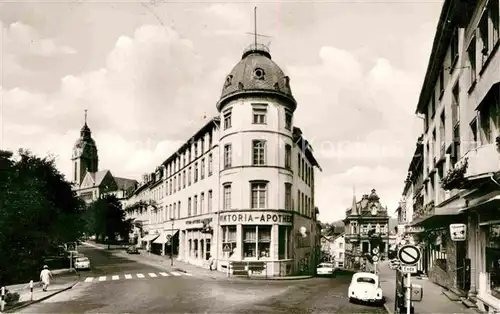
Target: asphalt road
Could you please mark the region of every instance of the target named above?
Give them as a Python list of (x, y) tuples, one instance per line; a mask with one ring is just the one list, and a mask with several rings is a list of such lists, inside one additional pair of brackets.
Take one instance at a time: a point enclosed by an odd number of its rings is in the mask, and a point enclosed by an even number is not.
[(91, 271), (81, 273), (81, 282), (72, 289), (24, 309), (18, 313), (246, 313), (386, 313), (384, 308), (350, 304), (346, 297), (350, 276), (346, 275), (335, 278), (315, 278), (306, 280), (282, 281), (242, 280), (216, 280), (206, 277), (188, 276), (178, 273), (177, 274), (125, 259), (113, 256), (109, 252), (90, 248), (82, 248), (78, 250), (90, 257), (93, 266)]

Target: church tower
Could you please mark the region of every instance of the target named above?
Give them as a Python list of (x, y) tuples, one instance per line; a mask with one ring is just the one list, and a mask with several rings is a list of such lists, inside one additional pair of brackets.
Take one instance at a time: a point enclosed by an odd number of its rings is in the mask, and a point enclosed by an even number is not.
[(87, 172), (93, 173), (98, 171), (98, 153), (97, 148), (95, 142), (91, 136), (91, 131), (87, 124), (87, 110), (85, 110), (85, 119), (84, 124), (80, 132), (80, 138), (76, 142), (73, 149), (72, 160), (72, 177), (72, 181), (80, 185)]

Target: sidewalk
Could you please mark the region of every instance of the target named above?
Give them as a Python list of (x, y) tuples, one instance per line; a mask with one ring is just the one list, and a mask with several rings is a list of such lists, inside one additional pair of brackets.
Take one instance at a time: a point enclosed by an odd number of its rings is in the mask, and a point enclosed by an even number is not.
[(75, 272), (69, 272), (69, 269), (53, 270), (54, 280), (52, 280), (46, 292), (42, 291), (42, 287), (39, 281), (33, 281), (33, 297), (31, 300), (31, 294), (29, 286), (29, 283), (7, 286), (6, 290), (11, 293), (18, 293), (20, 297), (16, 303), (11, 305), (5, 305), (4, 313), (9, 313), (28, 306), (34, 303), (38, 303), (64, 291), (71, 289), (75, 284), (79, 282), (79, 273)]
[[(202, 276), (222, 280), (220, 279), (232, 280), (236, 279), (249, 280), (298, 280), (311, 278), (313, 276), (299, 276), (277, 277), (263, 278), (265, 277), (256, 277), (250, 278), (243, 276), (228, 276), (227, 273), (215, 270), (211, 271), (209, 269), (194, 265), (174, 259), (172, 267), (171, 264), (171, 260), (169, 256), (162, 256), (140, 250), (140, 254), (129, 254), (124, 250), (118, 250), (114, 249), (109, 251), (114, 255), (131, 260), (170, 271), (177, 271), (194, 274), (197, 276)], [(88, 242), (82, 244), (105, 250), (106, 250), (107, 245)]]
[[(475, 310), (466, 308), (459, 302), (454, 302), (450, 300), (443, 294), (442, 290), (443, 288), (426, 279), (419, 279), (412, 277), (411, 282), (414, 284), (420, 284), (423, 288), (423, 298), (421, 302), (413, 302), (415, 314), (434, 313), (455, 313), (478, 314)], [(378, 275), (380, 276), (381, 286), (386, 299), (385, 307), (389, 314), (393, 314), (394, 312), (396, 281), (396, 271), (390, 269), (388, 260), (378, 264)]]

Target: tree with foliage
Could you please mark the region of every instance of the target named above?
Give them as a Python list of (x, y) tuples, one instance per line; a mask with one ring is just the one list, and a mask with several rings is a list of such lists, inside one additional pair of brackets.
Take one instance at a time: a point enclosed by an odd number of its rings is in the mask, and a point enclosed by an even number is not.
[(131, 222), (126, 219), (126, 214), (122, 207), (121, 202), (113, 195), (105, 195), (92, 203), (87, 211), (87, 229), (89, 233), (95, 235), (97, 241), (106, 241), (108, 244), (108, 250), (110, 244), (116, 240), (117, 236), (127, 239), (131, 229)]
[(0, 250), (2, 254), (0, 261), (0, 284), (9, 284), (36, 278), (46, 256), (50, 254), (60, 245), (66, 242), (74, 241), (80, 237), (83, 230), (82, 215), (83, 203), (72, 190), (71, 185), (55, 167), (53, 157), (39, 158), (25, 150), (20, 150), (17, 156), (8, 151), (0, 151)]

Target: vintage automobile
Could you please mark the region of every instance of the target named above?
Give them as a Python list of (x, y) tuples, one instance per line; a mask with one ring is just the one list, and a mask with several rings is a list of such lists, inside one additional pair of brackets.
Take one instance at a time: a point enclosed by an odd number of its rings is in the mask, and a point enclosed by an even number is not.
[(136, 246), (129, 246), (128, 248), (127, 246), (126, 252), (129, 254), (140, 254), (140, 253)]
[(379, 276), (375, 274), (371, 273), (363, 272), (358, 272), (353, 275), (350, 285), (348, 289), (348, 295), (350, 303), (360, 302), (373, 303), (379, 305), (383, 305), (385, 298), (383, 297), (383, 293), (380, 284)]
[(318, 276), (334, 276), (335, 272), (335, 268), (333, 264), (333, 263), (322, 262), (324, 263), (320, 263), (317, 267), (316, 272)]
[(75, 261), (75, 269), (79, 269), (88, 270), (90, 269), (90, 260), (87, 258), (89, 257), (77, 257)]

